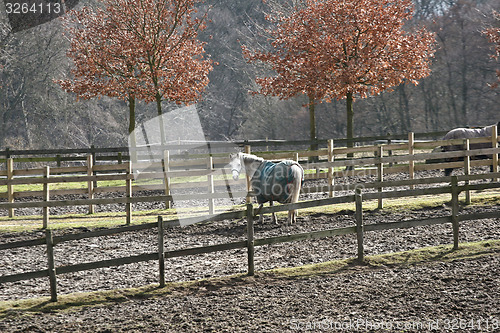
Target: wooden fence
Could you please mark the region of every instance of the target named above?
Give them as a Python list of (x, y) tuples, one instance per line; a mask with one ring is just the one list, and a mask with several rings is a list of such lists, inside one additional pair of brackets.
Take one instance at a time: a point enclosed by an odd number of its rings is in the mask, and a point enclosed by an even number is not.
[[(7, 209), (10, 217), (14, 217), (16, 208), (42, 208), (43, 227), (47, 228), (49, 220), (49, 207), (88, 206), (89, 213), (94, 213), (94, 205), (125, 204), (126, 224), (130, 223), (132, 216), (132, 204), (140, 202), (165, 202), (168, 209), (174, 199), (180, 201), (184, 200), (201, 199), (208, 201), (209, 214), (215, 214), (214, 199), (228, 197), (229, 183), (236, 184), (224, 170), (224, 165), (228, 163), (227, 154), (217, 154), (213, 156), (170, 156), (169, 151), (163, 151), (151, 157), (159, 161), (135, 163), (133, 168), (146, 170), (136, 179), (133, 174), (132, 164), (128, 162), (117, 164), (95, 164), (93, 155), (88, 155), (84, 166), (25, 169), (14, 169), (14, 158), (7, 159), (7, 169), (0, 172), (0, 186), (5, 186), (6, 192), (0, 192), (0, 198), (6, 198), (8, 202), (0, 202), (0, 209)], [(376, 188), (380, 193), (383, 189), (384, 176), (391, 173), (407, 172), (410, 180), (415, 179), (415, 173), (419, 171), (455, 167), (463, 167), (465, 175), (469, 175), (471, 166), (493, 165), (494, 172), (498, 172), (498, 155), (500, 151), (495, 130), (492, 137), (466, 140), (428, 141), (420, 142), (414, 140), (415, 134), (409, 133), (407, 142), (356, 147), (352, 148), (334, 147), (333, 139), (328, 141), (327, 148), (315, 151), (255, 152), (266, 159), (293, 159), (301, 162), (305, 169), (316, 171), (306, 174), (306, 179), (327, 179), (327, 186), (303, 187), (303, 193), (328, 192), (332, 198), (335, 191), (349, 189), (347, 185), (335, 185), (333, 180), (337, 177), (355, 176), (361, 174), (365, 176), (374, 175), (378, 181), (362, 185), (366, 188)], [(435, 147), (439, 146), (463, 144), (467, 150), (450, 152), (427, 152)], [(173, 187), (185, 189), (196, 187), (207, 189), (206, 193), (170, 195)], [(54, 184), (72, 183), (85, 183), (85, 188), (71, 189), (53, 189)], [(133, 196), (140, 190), (163, 190), (165, 195), (149, 196)], [(14, 191), (16, 185), (37, 185), (43, 187), (40, 191)], [(53, 199), (56, 196), (69, 194), (84, 195), (88, 198), (71, 200)], [(439, 159), (464, 159), (455, 162), (424, 164), (419, 161)], [(121, 197), (109, 198), (95, 198), (98, 193), (120, 192)], [(493, 148), (469, 150), (470, 144), (491, 143)], [(42, 197), (41, 201), (23, 202), (14, 202), (17, 197)], [(174, 183), (173, 179), (185, 179), (192, 177), (201, 177), (206, 180), (201, 181)], [(98, 186), (99, 182), (117, 181), (124, 185)], [(478, 155), (491, 155), (492, 159), (478, 160), (472, 159)], [(244, 197), (247, 192), (243, 190), (229, 195), (233, 197)], [(155, 180), (154, 184), (139, 184), (139, 180)], [(220, 171), (225, 176), (218, 179), (214, 179), (214, 173)], [(320, 162), (310, 163), (306, 161), (313, 156)], [(402, 182), (400, 186), (409, 186), (413, 188), (416, 184)], [(383, 207), (383, 199), (379, 198), (379, 208)], [(425, 179), (419, 179), (418, 184), (429, 182)], [(245, 151), (251, 152), (251, 146), (245, 146)], [(470, 194), (467, 190), (467, 202), (470, 202)], [(349, 154), (354, 154), (354, 158), (347, 158)], [(240, 181), (239, 185), (244, 186), (244, 182)], [(352, 183), (351, 189), (357, 185)]]
[[(88, 155), (91, 155), (94, 161), (107, 163), (111, 162), (122, 163), (130, 160), (131, 147), (97, 147), (93, 146), (86, 148), (52, 149), (38, 149), (22, 150), (6, 148), (0, 151), (0, 167), (6, 164), (9, 158), (13, 158), (15, 162), (24, 163), (44, 163), (51, 162), (55, 163), (57, 167), (61, 167), (65, 163), (79, 163), (84, 164)], [(234, 147), (235, 145), (239, 147), (250, 146), (254, 151), (265, 150), (280, 150), (276, 148), (288, 147), (293, 150), (301, 149), (299, 147), (308, 147), (314, 144), (319, 147), (325, 147), (329, 140), (325, 139), (309, 140), (280, 140), (267, 139), (263, 140), (243, 140), (227, 142), (228, 141), (205, 141), (201, 142), (183, 141), (171, 142), (162, 147), (154, 147), (158, 151), (176, 151), (199, 147), (200, 145), (204, 145), (213, 149), (224, 148), (228, 146)], [(378, 136), (358, 137), (351, 140), (354, 145), (358, 145), (381, 141), (388, 142), (400, 140), (406, 140), (407, 134), (389, 135)], [(435, 139), (443, 136), (447, 132), (443, 131), (436, 132), (414, 133), (416, 139)], [(336, 144), (345, 146), (349, 140), (342, 138), (335, 139)], [(134, 149), (140, 154), (149, 150), (149, 147), (139, 147)]]
[[(500, 173), (488, 174), (456, 176), (446, 178), (452, 185), (442, 187), (385, 192), (363, 193), (359, 187), (354, 195), (343, 196), (263, 208), (261, 213), (266, 213), (355, 202), (355, 215), (356, 225), (347, 227), (265, 238), (255, 238), (253, 224), (255, 211), (252, 204), (247, 204), (246, 209), (214, 215), (206, 216), (203, 222), (247, 217), (247, 239), (242, 241), (170, 251), (164, 251), (165, 228), (181, 225), (179, 220), (165, 221), (159, 215), (158, 222), (61, 236), (53, 236), (50, 229), (46, 229), (46, 237), (30, 240), (0, 244), (0, 250), (45, 245), (47, 249), (47, 258), (48, 268), (43, 270), (0, 276), (0, 283), (5, 283), (44, 277), (49, 277), (51, 297), (51, 301), (57, 301), (57, 275), (68, 273), (154, 260), (158, 260), (159, 270), (159, 286), (165, 286), (165, 268), (164, 261), (170, 258), (244, 248), (247, 248), (248, 258), (248, 275), (254, 275), (255, 269), (254, 255), (255, 247), (260, 246), (295, 241), (315, 239), (340, 235), (357, 234), (357, 257), (361, 262), (364, 257), (363, 241), (365, 232), (383, 230), (405, 228), (450, 223), (452, 227), (454, 249), (459, 247), (459, 225), (461, 221), (491, 218), (496, 218), (500, 216), (498, 211), (463, 215), (459, 214), (459, 195), (462, 191), (475, 190), (495, 189), (500, 188), (500, 182), (493, 182), (478, 184), (469, 184), (471, 180), (499, 178)], [(62, 242), (102, 236), (133, 231), (158, 228), (158, 251), (139, 254), (127, 257), (56, 267), (53, 248)], [(451, 205), (452, 209), (450, 215), (441, 217), (379, 224), (363, 224), (363, 202), (367, 200), (377, 200), (383, 198), (396, 198), (441, 194), (446, 193), (451, 194)], [(407, 180), (405, 185), (418, 184), (418, 180)], [(384, 182), (386, 186), (396, 186), (401, 183)]]

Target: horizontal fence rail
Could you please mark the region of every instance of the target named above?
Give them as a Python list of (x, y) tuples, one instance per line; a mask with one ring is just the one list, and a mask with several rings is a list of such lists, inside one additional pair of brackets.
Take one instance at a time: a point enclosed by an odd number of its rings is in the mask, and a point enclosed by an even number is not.
[[(248, 275), (254, 275), (254, 247), (294, 241), (324, 238), (338, 235), (357, 234), (358, 260), (362, 261), (364, 257), (363, 238), (363, 233), (382, 230), (406, 228), (449, 223), (452, 225), (454, 249), (459, 247), (459, 223), (463, 221), (488, 218), (500, 218), (499, 211), (476, 214), (459, 214), (459, 193), (469, 190), (500, 189), (500, 182), (493, 182), (482, 184), (467, 184), (471, 179), (480, 179), (486, 175), (450, 176), (447, 181), (452, 185), (435, 188), (363, 194), (361, 189), (357, 189), (355, 195), (315, 200), (263, 208), (262, 213), (276, 212), (350, 202), (354, 202), (356, 207), (355, 214), (356, 225), (347, 227), (296, 234), (254, 239), (253, 224), (255, 212), (252, 204), (247, 204), (246, 209), (220, 214), (206, 216), (202, 222), (242, 218), (247, 217), (247, 240), (228, 243), (169, 251), (164, 251), (163, 246), (164, 238), (170, 228), (181, 225), (179, 220), (165, 221), (159, 215), (157, 223), (129, 226), (54, 237), (50, 229), (46, 229), (46, 237), (27, 241), (15, 242), (0, 245), (0, 250), (46, 245), (48, 258), (48, 269), (30, 272), (0, 276), (0, 283), (12, 282), (44, 277), (49, 277), (52, 301), (57, 301), (57, 275), (67, 273), (155, 260), (159, 260), (160, 276), (160, 286), (164, 286), (164, 260), (177, 257), (246, 248), (248, 252)], [(158, 252), (143, 253), (126, 257), (55, 267), (55, 261), (53, 247), (62, 242), (74, 240), (148, 229), (157, 228), (158, 232)], [(410, 197), (438, 193), (450, 193), (452, 210), (449, 216), (434, 218), (411, 220), (380, 224), (363, 224), (363, 201), (378, 199), (382, 197)], [(493, 173), (486, 176), (500, 178), (500, 173)]]

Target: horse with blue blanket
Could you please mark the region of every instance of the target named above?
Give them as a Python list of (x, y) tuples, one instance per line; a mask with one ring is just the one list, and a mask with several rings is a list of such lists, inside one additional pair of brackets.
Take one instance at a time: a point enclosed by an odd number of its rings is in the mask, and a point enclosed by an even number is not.
[[(230, 155), (230, 164), (234, 180), (237, 180), (243, 168), (251, 180), (251, 185), (253, 190), (256, 194), (257, 201), (260, 205), (259, 210), (261, 209), (264, 203), (269, 202), (272, 207), (274, 201), (281, 203), (297, 203), (299, 195), (304, 179), (304, 171), (298, 162), (290, 160), (285, 160), (278, 163), (271, 162), (251, 154), (241, 153), (235, 153)], [(295, 223), (296, 210), (290, 210), (288, 214), (288, 223)], [(278, 223), (273, 212), (272, 217), (273, 222)], [(260, 222), (262, 222), (263, 218), (261, 213)]]

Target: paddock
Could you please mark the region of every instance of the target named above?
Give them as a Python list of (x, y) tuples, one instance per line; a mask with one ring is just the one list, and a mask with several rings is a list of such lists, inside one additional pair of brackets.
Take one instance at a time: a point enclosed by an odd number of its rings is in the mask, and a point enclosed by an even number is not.
[[(336, 214), (314, 213), (300, 218), (297, 227), (261, 225), (250, 225), (253, 210), (252, 205), (247, 205), (247, 209), (215, 215), (209, 218), (212, 222), (193, 225), (183, 228), (175, 227), (176, 221), (162, 221), (157, 225), (167, 228), (160, 233), (154, 223), (125, 226), (113, 229), (75, 230), (62, 231), (62, 236), (56, 231), (47, 230), (45, 237), (28, 240), (24, 234), (5, 235), (5, 243), (0, 245), (0, 250), (7, 251), (5, 258), (14, 258), (19, 254), (28, 260), (24, 265), (17, 262), (7, 263), (0, 281), (6, 283), (50, 275), (51, 269), (46, 269), (47, 254), (33, 260), (22, 253), (24, 246), (30, 254), (33, 247), (49, 254), (49, 264), (53, 264), (50, 289), (53, 300), (58, 299), (55, 289), (69, 281), (69, 286), (77, 286), (70, 276), (82, 274), (86, 270), (101, 272), (108, 286), (116, 286), (119, 282), (108, 280), (111, 276), (108, 270), (116, 271), (120, 279), (133, 280), (137, 277), (144, 278), (144, 273), (122, 271), (122, 267), (141, 267), (144, 262), (154, 261), (155, 272), (149, 272), (142, 284), (152, 282), (151, 278), (172, 281), (183, 280), (182, 276), (176, 276), (176, 260), (186, 264), (186, 255), (201, 258), (203, 265), (187, 264), (191, 274), (183, 277), (189, 279), (197, 279), (215, 275), (241, 273), (241, 265), (247, 266), (245, 271), (252, 276), (256, 270), (299, 265), (356, 255), (361, 261), (364, 255), (382, 253), (375, 249), (384, 249), (386, 244), (407, 244), (407, 236), (400, 237), (395, 235), (406, 230), (415, 230), (410, 238), (413, 248), (439, 244), (454, 244), (457, 248), (460, 241), (495, 239), (498, 235), (498, 205), (497, 198), (492, 191), (494, 204), (483, 207), (465, 207), (460, 211), (459, 192), (468, 189), (473, 192), (499, 188), (499, 183), (493, 182), (458, 185), (465, 181), (500, 177), (500, 174), (481, 173), (473, 176), (452, 177), (452, 186), (434, 187), (393, 192), (374, 192), (365, 194), (366, 199), (375, 199), (379, 197), (408, 197), (426, 195), (451, 194), (451, 204), (404, 213), (406, 205), (402, 204), (402, 213), (388, 214), (383, 210), (367, 211), (362, 206), (362, 195), (327, 198), (265, 208), (266, 211), (283, 211), (294, 205), (300, 208), (336, 205), (343, 203), (355, 203), (353, 210), (341, 211)], [(481, 230), (482, 238), (469, 238), (463, 235), (463, 227), (467, 230)], [(324, 246), (314, 245), (314, 251), (301, 248), (303, 242), (326, 242)], [(281, 254), (271, 254), (270, 266), (266, 265), (267, 249), (282, 249)], [(166, 266), (166, 270), (156, 268), (160, 253)], [(221, 271), (209, 272), (218, 262), (225, 268)], [(369, 241), (372, 233), (381, 235), (374, 244)], [(385, 251), (398, 251), (405, 248), (390, 246)], [(208, 260), (203, 258), (218, 252), (217, 259)], [(26, 272), (26, 267), (39, 267), (40, 271)], [(342, 245), (333, 245), (338, 239), (349, 240)], [(235, 251), (236, 257), (227, 257), (225, 253)], [(101, 255), (110, 249), (111, 258)], [(90, 280), (94, 283), (98, 278), (92, 273)], [(311, 253), (320, 249), (325, 252), (312, 255)], [(431, 228), (441, 228), (439, 233)], [(35, 288), (33, 292), (39, 294), (40, 290)], [(40, 235), (42, 231), (29, 234)], [(169, 265), (174, 265), (174, 269), (168, 269)], [(437, 240), (428, 242), (438, 235)], [(444, 204), (449, 200), (445, 195)], [(483, 221), (488, 223), (481, 228)], [(55, 273), (62, 276), (56, 279)], [(424, 231), (430, 229), (429, 234)]]
[[(498, 285), (498, 255), (494, 253), (483, 258), (461, 260), (459, 265), (442, 261), (417, 267), (392, 266), (373, 269), (359, 261), (367, 256), (437, 246), (448, 246), (450, 253), (461, 253), (460, 243), (482, 241), (487, 253), (499, 238), (498, 173), (488, 173), (488, 160), (475, 164), (467, 158), (472, 152), (458, 152), (464, 156), (462, 175), (443, 178), (439, 169), (443, 166), (411, 163), (429, 158), (430, 153), (388, 154), (387, 146), (368, 149), (375, 157), (369, 156), (358, 147), (353, 149), (365, 155), (354, 160), (336, 159), (326, 150), (326, 160), (314, 165), (317, 171), (308, 175), (298, 208), (311, 209), (307, 214), (299, 214), (296, 225), (255, 224), (249, 228), (249, 206), (240, 205), (236, 210), (220, 212), (216, 203), (209, 222), (180, 227), (167, 218), (160, 224), (149, 221), (133, 222), (138, 216), (131, 214), (130, 224), (122, 213), (120, 226), (114, 229), (85, 226), (51, 230), (50, 226), (58, 219), (59, 209), (81, 205), (84, 212), (91, 205), (102, 205), (118, 212), (125, 210), (123, 205), (143, 205), (171, 199), (164, 192), (166, 182), (155, 185), (158, 189), (148, 189), (150, 197), (130, 196), (99, 198), (72, 198), (63, 193), (53, 194), (52, 185), (45, 186), (39, 194), (50, 190), (48, 199), (31, 201), (28, 194), (15, 191), (13, 186), (28, 181), (13, 172), (1, 181), (13, 191), (0, 204), (5, 211), (11, 208), (18, 214), (22, 209), (47, 211), (48, 229), (2, 234), (0, 246), (5, 262), (0, 267), (0, 300), (15, 300), (44, 296), (53, 300), (75, 292), (89, 292), (135, 287), (154, 288), (163, 282), (198, 281), (193, 288), (182, 288), (173, 293), (182, 299), (178, 303), (174, 297), (145, 297), (143, 304), (136, 304), (134, 298), (104, 306), (103, 311), (114, 317), (120, 307), (136, 320), (122, 319), (120, 327), (101, 319), (93, 323), (91, 312), (79, 312), (79, 322), (98, 330), (113, 327), (112, 331), (135, 329), (138, 316), (144, 316), (143, 323), (158, 324), (163, 332), (222, 328), (208, 319), (207, 314), (220, 315), (236, 332), (238, 320), (231, 316), (222, 317), (222, 308), (207, 305), (207, 300), (233, 306), (240, 319), (244, 316), (234, 302), (265, 305), (274, 316), (249, 316), (256, 326), (285, 331), (303, 328), (315, 314), (333, 301), (352, 312), (347, 319), (335, 313), (320, 318), (346, 323), (351, 318), (391, 319), (406, 322), (421, 320), (444, 320), (463, 315), (468, 311), (485, 311), (493, 321), (498, 317), (498, 290), (488, 291), (492, 285)], [(341, 271), (304, 279), (283, 280), (269, 277), (264, 270), (315, 264), (338, 259), (350, 259), (353, 263)], [(32, 328), (70, 331), (79, 327), (77, 323), (60, 326), (51, 315), (33, 321)], [(123, 177), (119, 175), (92, 175), (95, 170), (84, 167), (88, 176), (78, 176), (77, 181), (87, 183), (83, 196), (90, 195), (88, 188), (97, 189), (90, 183), (103, 177)], [(153, 320), (144, 304), (161, 307), (170, 306), (166, 319)], [(404, 294), (416, 297), (412, 314), (397, 307), (399, 296)], [(179, 307), (187, 306), (187, 298), (203, 309), (191, 315), (197, 322), (187, 321)], [(429, 200), (438, 204), (420, 208), (409, 206), (412, 196), (434, 198)], [(48, 176), (41, 184), (50, 184), (64, 181), (60, 176)], [(293, 289), (304, 290), (294, 300), (282, 293)], [(206, 174), (209, 193), (194, 196), (200, 200), (210, 199), (210, 176)], [(265, 209), (266, 213), (285, 210), (292, 206), (280, 205)], [(202, 279), (222, 277), (224, 287)], [(276, 319), (278, 311), (294, 314), (281, 321)], [(12, 317), (13, 327), (26, 328), (25, 324)], [(380, 285), (383, 278), (384, 295), (371, 287)], [(354, 171), (337, 169), (358, 163)], [(297, 301), (311, 305), (300, 311)], [(317, 301), (306, 300), (309, 289)], [(450, 306), (450, 302), (461, 302), (461, 309)], [(390, 306), (380, 307), (373, 303), (374, 299)], [(311, 281), (323, 292), (313, 292)], [(33, 177), (28, 182), (40, 182), (41, 177)], [(159, 224), (165, 227), (160, 241)], [(349, 153), (345, 148), (338, 148), (337, 153)], [(402, 196), (396, 208), (393, 199)], [(362, 190), (359, 197), (354, 194), (357, 188)], [(72, 323), (71, 314), (63, 320)], [(340, 209), (320, 207), (334, 207), (348, 204)], [(5, 216), (6, 220), (24, 219)], [(419, 143), (431, 149), (431, 143)], [(472, 320), (487, 319), (477, 315)], [(260, 318), (267, 318), (267, 324), (261, 322)], [(445, 295), (460, 294), (456, 298)], [(302, 153), (306, 159), (310, 153)]]
[[(257, 272), (278, 267), (292, 267), (338, 259), (357, 257), (357, 241), (355, 232), (347, 235), (260, 246), (255, 247), (255, 267)], [(62, 242), (54, 246), (54, 254), (58, 267), (119, 258), (157, 251), (157, 232), (154, 228), (140, 231)], [(144, 286), (158, 282), (159, 276), (157, 259), (146, 262), (108, 267), (58, 275), (57, 281), (59, 294)], [(165, 275), (167, 281), (186, 281), (211, 277), (247, 273), (247, 248), (165, 259)], [(395, 229), (364, 233), (364, 255), (382, 254), (431, 246), (454, 244), (451, 223), (404, 229)], [(223, 220), (215, 222), (165, 230), (165, 251), (172, 251), (246, 241), (246, 221)], [(318, 213), (299, 217), (295, 226), (277, 226), (268, 222), (262, 225), (255, 225), (255, 239), (307, 233), (329, 229), (346, 228), (356, 224), (353, 210), (330, 213)], [(47, 269), (47, 257), (45, 245), (2, 251), (2, 257), (6, 259), (0, 270), (2, 276), (25, 271), (27, 267), (34, 269)], [(366, 224), (388, 224), (408, 220), (444, 217), (450, 213), (450, 208), (445, 206), (418, 210), (387, 214), (382, 211), (365, 211), (364, 218)], [(2, 283), (2, 300), (46, 296), (50, 296), (49, 280), (45, 277), (12, 283)], [(460, 242), (469, 242), (500, 238), (499, 218), (490, 218), (463, 222), (460, 227)], [(1, 243), (27, 240), (46, 236), (42, 231), (17, 234), (4, 234)], [(497, 213), (500, 207), (499, 202), (487, 208), (467, 208), (464, 213)], [(92, 231), (78, 229), (63, 231), (54, 231), (54, 236), (60, 237)]]
[[(448, 261), (445, 256), (426, 264), (412, 265), (396, 264), (376, 266), (351, 263), (341, 269), (296, 276), (274, 277), (263, 270), (281, 267), (292, 267), (357, 256), (356, 234), (264, 246), (255, 248), (256, 276), (246, 277), (247, 252), (242, 249), (165, 260), (167, 285), (165, 293), (158, 289), (158, 263), (154, 261), (60, 275), (57, 287), (64, 301), (66, 294), (145, 286), (142, 293), (129, 296), (125, 290), (117, 296), (104, 296), (102, 301), (67, 311), (50, 310), (42, 316), (30, 316), (28, 322), (25, 316), (3, 318), (0, 325), (3, 332), (26, 330), (69, 332), (87, 330), (119, 332), (123, 331), (146, 330), (153, 332), (191, 332), (206, 330), (245, 332), (252, 328), (283, 332), (293, 332), (299, 327), (325, 320), (349, 325), (349, 321), (368, 320), (374, 325), (399, 322), (406, 325), (428, 325), (439, 321), (444, 325), (484, 322), (494, 325), (498, 324), (500, 259), (497, 253), (475, 259), (451, 250), (452, 237), (451, 226), (442, 224), (415, 228), (367, 232), (364, 240), (366, 255), (370, 255), (415, 249), (424, 246), (446, 246), (441, 255), (457, 253), (457, 261)], [(73, 264), (88, 260), (101, 260), (156, 250), (157, 234), (153, 229), (61, 243), (54, 247), (58, 265)], [(167, 251), (188, 247), (238, 241), (246, 237), (246, 222), (231, 220), (166, 230), (165, 247)], [(290, 227), (277, 226), (270, 223), (255, 226), (255, 238), (343, 227), (355, 221), (353, 211), (341, 211), (336, 213), (299, 216), (296, 224)], [(499, 218), (462, 222), (460, 232), (462, 242), (483, 241), (484, 253), (499, 247), (493, 240), (500, 237), (499, 222)], [(0, 267), (1, 273), (19, 271), (24, 267), (46, 267), (46, 254), (43, 245), (29, 250), (17, 249), (4, 252), (11, 259)], [(451, 208), (444, 206), (389, 214), (374, 210), (364, 214), (365, 223), (386, 223), (448, 215)], [(50, 296), (46, 277), (33, 280), (1, 284), (2, 299), (18, 299), (44, 296), (47, 301)], [(499, 210), (499, 201), (487, 208), (468, 207), (464, 213), (482, 213)], [(43, 236), (43, 232), (11, 235), (13, 241)], [(169, 289), (168, 281), (188, 281), (199, 280), (194, 284)], [(423, 331), (422, 326), (417, 326), (407, 332)], [(91, 230), (68, 230), (69, 233), (89, 232)], [(199, 279), (227, 276), (216, 280)]]

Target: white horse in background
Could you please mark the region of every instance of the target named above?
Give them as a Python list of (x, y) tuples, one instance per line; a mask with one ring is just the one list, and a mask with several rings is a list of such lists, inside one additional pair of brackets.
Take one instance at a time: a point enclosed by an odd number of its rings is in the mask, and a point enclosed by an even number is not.
[[(457, 128), (453, 129), (446, 134), (441, 140), (467, 139), (477, 138), (484, 137), (491, 137), (495, 125), (491, 125), (481, 128)], [(463, 145), (450, 145), (446, 146), (440, 147), (442, 152), (457, 151), (463, 150), (465, 149)], [(478, 143), (470, 144), (469, 150), (492, 148), (491, 142), (486, 143)], [(474, 159), (491, 159), (493, 155), (476, 155), (471, 158)], [(461, 158), (451, 158), (445, 159), (445, 162), (452, 162), (464, 160), (462, 156)], [(445, 176), (449, 176), (452, 174), (453, 168), (445, 168)], [(500, 135), (500, 121), (496, 125), (497, 135)], [(491, 164), (490, 169), (492, 173), (494, 169), (493, 167)]]
[[(234, 181), (238, 179), (239, 175), (244, 167), (246, 173), (251, 180), (252, 189), (256, 194), (257, 201), (260, 205), (259, 210), (262, 208), (264, 203), (269, 202), (272, 207), (273, 201), (277, 201), (281, 203), (295, 203), (298, 201), (300, 192), (304, 178), (304, 171), (298, 162), (290, 160), (286, 160), (276, 163), (269, 161), (251, 154), (241, 153), (234, 153), (230, 155), (230, 164)], [(297, 212), (296, 210), (290, 210), (288, 214), (288, 223), (294, 223)], [(276, 216), (272, 212), (272, 222), (277, 223)], [(263, 218), (261, 213), (260, 221), (262, 224)]]

